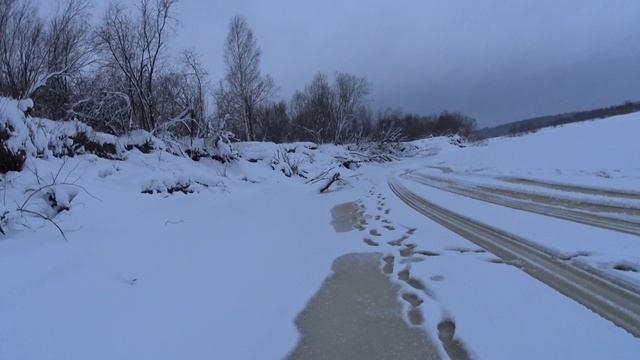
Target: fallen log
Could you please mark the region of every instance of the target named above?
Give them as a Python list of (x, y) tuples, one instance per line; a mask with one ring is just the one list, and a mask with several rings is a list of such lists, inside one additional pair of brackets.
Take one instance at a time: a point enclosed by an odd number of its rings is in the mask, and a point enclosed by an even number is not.
[(341, 177), (339, 172), (335, 172), (337, 173), (334, 173), (328, 182), (320, 189), (320, 193), (323, 193), (329, 190), (332, 184), (336, 182), (341, 181)]

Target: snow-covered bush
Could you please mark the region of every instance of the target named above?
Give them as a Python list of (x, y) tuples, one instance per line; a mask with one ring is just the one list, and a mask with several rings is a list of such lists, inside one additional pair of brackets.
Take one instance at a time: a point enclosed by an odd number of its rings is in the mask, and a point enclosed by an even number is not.
[(200, 179), (189, 176), (176, 176), (178, 177), (173, 177), (158, 179), (152, 179), (142, 185), (141, 193), (146, 194), (160, 194), (164, 193), (171, 194), (179, 192), (186, 194), (198, 193), (207, 188), (219, 186), (220, 183), (205, 179)]
[(0, 98), (0, 170), (4, 173), (8, 171), (20, 171), (25, 158), (30, 157), (41, 158), (71, 156), (86, 154), (93, 154), (101, 158), (123, 160), (126, 152), (136, 149), (144, 153), (167, 150), (167, 146), (164, 141), (143, 130), (136, 130), (120, 137), (94, 131), (93, 128), (79, 121), (55, 121), (27, 116), (24, 113), (33, 106), (33, 102), (29, 100), (23, 100), (19, 101), (7, 98)]
[(461, 136), (461, 135), (456, 134), (449, 137), (449, 143), (460, 148), (465, 148), (467, 145), (467, 138)]
[(39, 195), (41, 202), (34, 211), (36, 211), (44, 216), (52, 219), (61, 212), (70, 210), (72, 202), (77, 196), (79, 193), (79, 189), (71, 184), (52, 184), (52, 186), (34, 190), (33, 192)]
[(34, 103), (29, 100), (16, 100), (5, 98), (0, 98), (0, 155), (3, 159), (3, 173), (10, 171), (20, 171), (22, 166), (16, 166), (19, 159), (22, 164), (27, 157), (44, 158), (70, 156), (87, 153), (95, 154), (101, 157), (113, 159), (120, 158), (122, 151), (115, 137), (107, 134), (97, 133), (90, 127), (78, 121), (54, 121), (46, 119), (33, 118), (25, 115)]
[(213, 147), (214, 151), (213, 158), (220, 161), (224, 163), (230, 162), (239, 158), (239, 154), (232, 145), (232, 141), (235, 137), (233, 133), (225, 130), (221, 130), (213, 136)]
[(126, 150), (130, 151), (136, 149), (146, 154), (153, 152), (155, 150), (165, 150), (166, 146), (164, 142), (158, 138), (152, 135), (148, 132), (143, 130), (134, 130), (125, 135), (121, 136), (119, 139), (122, 145)]
[(404, 143), (393, 143), (371, 142), (369, 143), (364, 143), (351, 145), (347, 147), (352, 157), (352, 161), (363, 162), (389, 162), (395, 160), (400, 157), (404, 147)]
[(285, 149), (284, 147), (280, 147), (276, 152), (272, 159), (271, 164), (272, 169), (282, 172), (285, 176), (290, 177), (298, 177), (307, 178), (307, 171), (300, 168), (301, 159), (289, 155), (296, 152), (296, 148), (290, 149)]
[(94, 154), (99, 157), (109, 159), (123, 159), (123, 149), (117, 137), (108, 134), (95, 132), (90, 126), (78, 121), (69, 121), (59, 122), (43, 119), (34, 119), (49, 136), (47, 148), (48, 147), (54, 157), (73, 156), (85, 154)]
[(4, 174), (11, 171), (21, 171), (25, 161), (26, 155), (23, 149), (20, 149), (16, 151), (12, 150), (7, 141), (10, 140), (13, 129), (5, 124), (1, 124), (0, 127), (0, 173)]
[(162, 138), (166, 145), (165, 151), (178, 156), (188, 157), (195, 161), (205, 158), (210, 158), (218, 161), (222, 163), (228, 163), (238, 159), (241, 155), (234, 148), (232, 144), (233, 134), (227, 131), (222, 131), (212, 135), (207, 138), (185, 138), (175, 139), (169, 134)]
[(29, 139), (29, 131), (24, 120), (25, 116), (21, 108), (26, 108), (27, 104), (14, 100), (0, 97), (0, 173), (4, 174), (10, 171), (21, 171), (27, 156), (26, 145)]
[[(48, 222), (57, 228), (62, 237), (66, 239), (65, 233), (57, 223), (56, 218), (60, 213), (71, 210), (73, 201), (81, 191), (85, 191), (83, 187), (68, 179), (73, 176), (76, 168), (72, 168), (65, 172), (64, 169), (67, 162), (63, 161), (58, 169), (44, 177), (39, 174), (37, 167), (29, 163), (30, 173), (26, 177), (33, 178), (25, 184), (20, 192), (14, 191), (10, 201), (4, 200), (0, 206), (0, 233), (6, 235), (9, 230), (23, 228), (32, 228), (31, 223), (34, 219)], [(3, 179), (4, 186), (14, 186), (12, 181), (6, 175)]]

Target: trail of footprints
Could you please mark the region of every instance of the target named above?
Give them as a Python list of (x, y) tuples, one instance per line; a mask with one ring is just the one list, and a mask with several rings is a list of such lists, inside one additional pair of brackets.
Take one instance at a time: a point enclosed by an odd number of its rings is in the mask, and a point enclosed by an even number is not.
[[(360, 218), (355, 228), (362, 232), (367, 232), (368, 236), (363, 237), (363, 241), (366, 245), (378, 248), (385, 245), (383, 239), (393, 238), (385, 243), (393, 250), (391, 254), (385, 255), (382, 260), (382, 272), (389, 276), (396, 276), (398, 280), (404, 282), (409, 290), (401, 290), (400, 297), (406, 304), (406, 316), (412, 326), (421, 326), (425, 321), (422, 309), (426, 297), (432, 300), (436, 300), (435, 293), (421, 280), (412, 276), (410, 264), (423, 261), (427, 258), (442, 255), (436, 252), (420, 249), (417, 244), (409, 242), (418, 229), (401, 226), (400, 230), (388, 217), (392, 210), (386, 207), (386, 198), (372, 188), (369, 192), (367, 198), (374, 198), (375, 206), (369, 207), (377, 209), (375, 214), (367, 214), (363, 200), (359, 202), (360, 210), (358, 214)], [(470, 355), (462, 342), (455, 335), (455, 322), (447, 318), (438, 323), (438, 336), (441, 341), (446, 352), (453, 359), (469, 359)], [(484, 253), (483, 249), (451, 248), (444, 251), (461, 254), (472, 253)], [(446, 279), (441, 274), (430, 277), (429, 281), (438, 282)]]
[[(424, 302), (424, 296), (435, 299), (435, 294), (426, 285), (423, 281), (412, 276), (410, 270), (410, 264), (422, 261), (428, 257), (441, 255), (435, 252), (418, 249), (418, 245), (408, 242), (416, 232), (417, 228), (407, 228), (403, 231), (387, 217), (391, 214), (391, 209), (386, 207), (386, 198), (372, 188), (369, 192), (367, 198), (374, 198), (376, 212), (372, 214), (366, 214), (366, 208), (363, 202), (359, 202), (362, 217), (355, 227), (357, 229), (368, 234), (362, 241), (367, 245), (373, 247), (379, 247), (383, 244), (378, 238), (388, 238), (392, 235), (396, 238), (385, 243), (393, 248), (395, 255), (389, 254), (383, 257), (382, 271), (389, 276), (397, 276), (398, 280), (407, 284), (412, 291), (403, 290), (400, 295), (401, 299), (407, 303), (407, 318), (412, 325), (418, 326), (424, 323), (424, 317), (421, 307)], [(432, 281), (442, 281), (445, 277), (439, 276)]]

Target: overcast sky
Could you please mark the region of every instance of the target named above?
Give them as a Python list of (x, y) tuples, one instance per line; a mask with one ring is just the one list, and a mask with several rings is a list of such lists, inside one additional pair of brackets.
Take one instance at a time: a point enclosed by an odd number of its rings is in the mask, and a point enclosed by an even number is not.
[[(316, 72), (334, 73), (344, 71), (367, 77), (373, 85), (371, 100), (374, 108), (394, 107), (411, 112), (428, 113), (455, 109), (478, 119), (481, 125), (491, 125), (539, 115), (583, 109), (640, 99), (640, 0), (278, 0), (229, 0), (225, 1), (181, 0), (175, 14), (181, 22), (173, 45), (174, 49), (193, 48), (201, 54), (213, 78), (218, 80), (223, 74), (222, 50), (229, 20), (235, 13), (245, 16), (256, 34), (263, 51), (263, 70), (273, 76), (280, 89), (279, 96), (287, 99), (294, 90), (304, 87)], [(95, 0), (97, 16), (108, 0)]]

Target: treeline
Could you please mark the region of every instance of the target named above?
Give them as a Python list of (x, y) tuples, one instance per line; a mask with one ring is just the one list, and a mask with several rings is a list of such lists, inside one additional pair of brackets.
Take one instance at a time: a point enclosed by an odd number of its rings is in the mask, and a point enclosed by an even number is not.
[(628, 101), (621, 105), (607, 107), (586, 111), (564, 114), (558, 116), (550, 122), (550, 126), (557, 126), (570, 123), (596, 119), (600, 119), (614, 116), (627, 114), (640, 111), (640, 102), (634, 102)]
[(476, 128), (476, 120), (459, 113), (446, 111), (436, 115), (432, 115), (424, 116), (412, 114), (404, 114), (398, 110), (388, 110), (379, 114), (375, 133), (382, 134), (388, 133), (389, 129), (401, 129), (405, 140), (413, 140), (425, 138), (431, 136), (440, 136), (457, 134), (467, 138)]
[(622, 104), (585, 111), (575, 112), (548, 116), (538, 117), (506, 124), (491, 128), (482, 129), (475, 132), (470, 136), (480, 139), (503, 136), (516, 136), (521, 134), (530, 133), (546, 127), (552, 127), (572, 123), (597, 119), (601, 119), (619, 115), (623, 115), (640, 111), (640, 102), (628, 101)]
[(466, 136), (474, 129), (475, 121), (460, 114), (447, 112), (431, 116), (404, 114), (398, 111), (384, 111), (374, 115), (369, 105), (371, 86), (367, 79), (349, 73), (337, 73), (331, 78), (324, 74), (316, 74), (305, 88), (296, 92), (289, 101), (276, 99), (276, 84), (270, 76), (263, 74), (260, 66), (261, 54), (255, 35), (243, 17), (236, 16), (230, 22), (223, 53), (226, 68), (224, 78), (214, 84), (198, 54), (190, 49), (177, 53), (166, 47), (174, 33), (176, 22), (174, 11), (177, 0), (112, 1), (95, 26), (89, 21), (92, 8), (89, 0), (63, 0), (58, 3), (57, 12), (46, 18), (39, 16), (36, 4), (31, 0), (0, 0), (0, 95), (17, 99), (32, 98), (36, 104), (32, 115), (54, 119), (79, 119), (98, 130), (120, 135), (140, 128), (159, 136), (166, 134), (176, 137), (210, 138), (233, 133), (236, 139), (247, 141), (311, 141), (319, 143), (347, 143), (371, 140), (393, 141), (456, 133)]
[(509, 128), (508, 135), (516, 135), (530, 132), (534, 132), (545, 127), (551, 127), (578, 122), (596, 119), (600, 119), (614, 116), (627, 114), (640, 111), (640, 102), (634, 102), (628, 101), (621, 105), (607, 107), (586, 111), (563, 114), (545, 118), (545, 120), (540, 122), (530, 121), (513, 125)]

